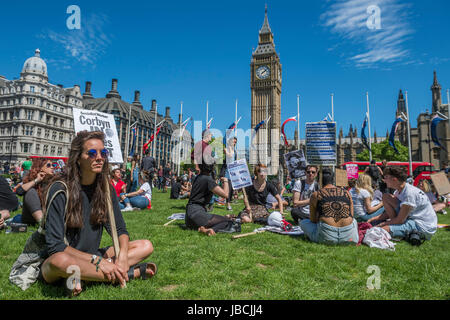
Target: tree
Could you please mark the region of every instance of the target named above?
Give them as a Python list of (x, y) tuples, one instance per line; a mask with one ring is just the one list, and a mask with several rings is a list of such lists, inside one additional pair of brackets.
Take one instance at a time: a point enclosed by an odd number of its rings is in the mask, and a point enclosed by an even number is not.
[[(389, 145), (389, 141), (387, 140), (380, 143), (371, 143), (372, 153), (372, 159), (377, 161), (381, 161), (384, 159), (388, 161), (400, 161), (405, 162), (409, 161), (408, 147), (402, 145), (399, 141), (395, 141), (395, 145), (399, 153), (397, 154), (393, 148), (393, 147)], [(358, 161), (369, 161), (370, 157), (369, 156), (369, 149), (365, 149), (360, 153), (356, 157)]]

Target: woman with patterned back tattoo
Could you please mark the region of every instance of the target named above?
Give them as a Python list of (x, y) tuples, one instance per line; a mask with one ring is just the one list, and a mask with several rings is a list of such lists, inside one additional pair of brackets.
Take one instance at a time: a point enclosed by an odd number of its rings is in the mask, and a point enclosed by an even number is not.
[(319, 243), (337, 244), (344, 243), (353, 243), (357, 244), (359, 239), (358, 232), (357, 223), (353, 216), (353, 205), (352, 198), (347, 190), (337, 187), (333, 185), (334, 177), (332, 170), (325, 168), (322, 173), (322, 183), (323, 187), (312, 195), (310, 201), (310, 219), (301, 220), (300, 225), (305, 234), (311, 241)]

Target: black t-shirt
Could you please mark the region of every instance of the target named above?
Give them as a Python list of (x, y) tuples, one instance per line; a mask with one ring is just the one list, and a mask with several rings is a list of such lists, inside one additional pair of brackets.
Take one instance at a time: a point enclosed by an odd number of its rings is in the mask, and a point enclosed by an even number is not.
[(170, 176), (170, 168), (166, 167), (163, 169), (163, 175), (165, 178), (169, 178)]
[(172, 184), (170, 198), (173, 199), (177, 199), (179, 197), (181, 189), (181, 184), (177, 182), (175, 182)]
[(216, 182), (212, 178), (212, 177), (208, 175), (204, 175), (200, 174), (195, 179), (193, 183), (189, 199), (188, 204), (197, 204), (203, 206), (209, 204), (213, 195), (212, 190), (217, 186)]
[[(83, 227), (80, 229), (67, 229), (66, 236), (70, 246), (80, 251), (91, 254), (98, 254), (103, 232), (103, 226), (106, 230), (111, 236), (111, 228), (109, 222), (103, 225), (91, 225), (90, 221), (91, 209), (91, 201), (95, 191), (92, 186), (82, 186), (81, 196), (82, 202), (82, 207)], [(60, 193), (53, 200), (48, 209), (45, 226), (46, 234), (45, 233), (48, 254), (51, 255), (59, 252), (63, 252), (67, 246), (64, 242), (64, 222), (66, 198), (64, 193)], [(128, 235), (125, 223), (122, 216), (119, 205), (118, 198), (113, 188), (111, 186), (111, 196), (117, 232), (119, 237), (124, 234)], [(49, 193), (49, 199), (51, 199), (53, 194), (58, 190), (64, 188), (59, 182), (50, 188)]]
[(250, 204), (254, 205), (256, 204), (265, 206), (267, 197), (269, 193), (275, 197), (280, 194), (279, 193), (276, 188), (272, 183), (268, 182), (266, 182), (266, 186), (262, 192), (257, 192), (253, 185), (246, 187), (245, 189), (249, 203)]
[(150, 156), (146, 156), (142, 161), (141, 168), (141, 170), (152, 172), (155, 170), (156, 166), (156, 162), (154, 158)]
[(0, 210), (5, 210), (12, 211), (16, 209), (18, 207), (19, 203), (17, 197), (13, 192), (10, 187), (6, 179), (2, 176), (0, 176)]
[(37, 211), (42, 210), (42, 208), (39, 196), (37, 190), (34, 188), (30, 188), (25, 194), (23, 203), (23, 207), (21, 220), (23, 224), (33, 225), (37, 223), (37, 222), (32, 215), (33, 213)]

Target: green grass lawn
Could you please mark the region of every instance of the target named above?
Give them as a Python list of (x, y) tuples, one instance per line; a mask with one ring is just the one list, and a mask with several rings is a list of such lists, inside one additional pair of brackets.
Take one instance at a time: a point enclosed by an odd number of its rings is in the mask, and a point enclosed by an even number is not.
[[(450, 299), (450, 277), (449, 273), (450, 251), (450, 229), (439, 229), (432, 239), (419, 247), (414, 247), (403, 241), (397, 243), (395, 252), (364, 246), (330, 246), (311, 243), (300, 237), (291, 237), (268, 232), (234, 240), (227, 234), (219, 234), (212, 238), (184, 228), (184, 221), (177, 221), (167, 226), (163, 226), (171, 214), (184, 212), (187, 200), (169, 200), (169, 193), (154, 191), (153, 210), (125, 212), (124, 216), (131, 239), (150, 239), (154, 246), (154, 252), (148, 260), (156, 262), (159, 267), (157, 276), (149, 280), (134, 280), (124, 289), (106, 284), (86, 284), (79, 299), (133, 299), (180, 299), (223, 300), (260, 299), (264, 300), (317, 299)], [(66, 299), (62, 288), (36, 282), (28, 291), (23, 291), (9, 282), (8, 277), (12, 264), (21, 252), (24, 244), (31, 232), (24, 234), (6, 234), (3, 230), (0, 234), (0, 299)], [(366, 284), (372, 274), (366, 271), (371, 264), (380, 268), (380, 289), (369, 290)], [(438, 214), (439, 223), (450, 224), (450, 216)], [(243, 226), (243, 233), (252, 231), (260, 225), (248, 224)], [(105, 231), (102, 246), (109, 245), (113, 242)], [(216, 206), (213, 213), (228, 214), (224, 207)], [(233, 213), (237, 214), (244, 204), (233, 204)]]

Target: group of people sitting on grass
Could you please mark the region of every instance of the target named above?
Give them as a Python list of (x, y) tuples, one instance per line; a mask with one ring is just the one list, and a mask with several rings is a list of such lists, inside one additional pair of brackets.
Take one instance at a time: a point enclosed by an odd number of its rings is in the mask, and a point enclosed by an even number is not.
[[(411, 232), (417, 232), (425, 239), (430, 239), (437, 229), (437, 217), (436, 212), (448, 206), (448, 201), (436, 202), (425, 188), (429, 181), (423, 181), (418, 188), (408, 183), (408, 175), (404, 168), (396, 166), (387, 166), (381, 172), (385, 193), (381, 192), (378, 183), (373, 183), (370, 174), (361, 173), (357, 179), (349, 180), (349, 188), (338, 187), (334, 185), (334, 174), (331, 169), (323, 168), (321, 178), (321, 189), (316, 179), (319, 167), (309, 164), (306, 169), (306, 180), (297, 180), (292, 182), (291, 216), (295, 223), (299, 225), (308, 239), (314, 242), (325, 243), (359, 243), (358, 222), (366, 222), (383, 229), (395, 238), (406, 238)], [(227, 198), (230, 192), (229, 178), (225, 175), (220, 178), (222, 186), (218, 185), (212, 176), (214, 169), (214, 162), (199, 164), (200, 174), (193, 182), (191, 194), (186, 209), (186, 226), (211, 236), (219, 232), (233, 232), (240, 231), (240, 223), (267, 223), (270, 214), (268, 209), (276, 209), (283, 217), (285, 208), (288, 203), (280, 194), (280, 188), (267, 181), (267, 167), (260, 164), (255, 166), (253, 184), (243, 189), (245, 209), (238, 216), (230, 215), (223, 216), (210, 213), (208, 209), (212, 195)]]

